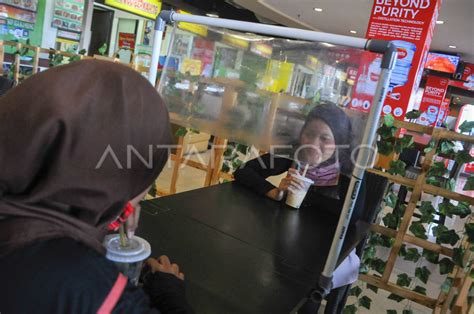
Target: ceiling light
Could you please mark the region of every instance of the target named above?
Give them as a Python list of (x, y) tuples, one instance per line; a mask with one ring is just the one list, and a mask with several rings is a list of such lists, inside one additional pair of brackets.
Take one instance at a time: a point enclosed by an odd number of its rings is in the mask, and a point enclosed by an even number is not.
[(358, 32), (354, 30), (350, 30), (350, 33), (355, 34)]
[(447, 47), (454, 49), (456, 49), (458, 47), (454, 45), (450, 45)]
[(219, 18), (219, 15), (218, 15), (214, 13), (207, 13), (206, 16), (215, 18)]
[(441, 25), (445, 23), (443, 20), (438, 20), (437, 19), (436, 24)]
[(321, 8), (316, 8), (315, 6), (314, 11), (318, 12), (322, 12), (324, 10)]

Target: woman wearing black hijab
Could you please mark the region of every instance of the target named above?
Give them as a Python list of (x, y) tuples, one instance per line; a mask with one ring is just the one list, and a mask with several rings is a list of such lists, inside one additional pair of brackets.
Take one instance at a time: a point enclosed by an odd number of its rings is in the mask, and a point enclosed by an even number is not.
[[(120, 275), (114, 264), (104, 257), (105, 250), (102, 244), (108, 225), (118, 217), (129, 202), (137, 207), (140, 199), (161, 171), (168, 158), (168, 150), (156, 148), (170, 143), (170, 129), (167, 110), (154, 88), (136, 72), (124, 66), (102, 61), (79, 61), (34, 75), (0, 99), (0, 279), (0, 313), (158, 313), (187, 313), (192, 311), (184, 298), (183, 276), (177, 266), (164, 257), (149, 262), (153, 272), (144, 284), (144, 291), (129, 284), (118, 284)], [(148, 157), (151, 152), (151, 165), (142, 161), (137, 155)], [(114, 155), (103, 155), (107, 151)], [(130, 147), (135, 150), (130, 155)]]
[[(234, 174), (235, 180), (262, 195), (278, 201), (284, 199), (289, 191), (293, 191), (304, 188), (304, 183), (298, 179), (303, 167), (308, 167), (305, 176), (315, 182), (310, 188), (301, 206), (301, 210), (318, 210), (336, 217), (340, 215), (348, 188), (353, 167), (351, 160), (351, 154), (353, 147), (353, 135), (351, 121), (341, 108), (331, 104), (320, 104), (310, 112), (300, 133), (298, 146), (291, 159), (265, 154), (242, 165)], [(333, 277), (333, 288), (341, 287), (357, 280), (360, 261), (354, 250), (341, 264), (336, 270)], [(364, 209), (363, 198), (366, 189), (362, 185), (353, 215), (354, 222), (358, 219), (358, 214)], [(279, 175), (288, 171), (288, 175), (276, 187), (265, 179), (269, 177)]]

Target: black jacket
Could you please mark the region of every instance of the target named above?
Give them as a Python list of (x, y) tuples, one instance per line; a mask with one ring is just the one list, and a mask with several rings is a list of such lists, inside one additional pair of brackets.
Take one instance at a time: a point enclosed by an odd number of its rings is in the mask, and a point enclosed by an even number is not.
[[(57, 314), (70, 313), (96, 313), (108, 295), (117, 279), (119, 272), (113, 263), (83, 244), (68, 238), (62, 238), (36, 242), (14, 252), (0, 259), (0, 313), (5, 314), (40, 313)], [(184, 293), (184, 283), (173, 275), (159, 272), (148, 275), (143, 288), (134, 287), (128, 282), (112, 313), (193, 313), (186, 301)]]
[[(283, 158), (268, 154), (265, 154), (244, 164), (234, 172), (234, 177), (236, 181), (254, 190), (258, 193), (264, 195), (276, 187), (266, 180), (266, 178), (284, 173), (292, 166), (293, 161), (289, 159)], [(308, 192), (301, 206), (302, 208), (307, 207), (315, 207), (321, 210), (335, 215), (339, 215), (343, 207), (344, 201), (350, 182), (350, 178), (344, 175), (340, 175), (338, 186), (322, 187), (312, 186)], [(361, 186), (352, 217), (352, 221), (357, 221), (360, 217), (364, 209), (365, 187), (364, 181)]]

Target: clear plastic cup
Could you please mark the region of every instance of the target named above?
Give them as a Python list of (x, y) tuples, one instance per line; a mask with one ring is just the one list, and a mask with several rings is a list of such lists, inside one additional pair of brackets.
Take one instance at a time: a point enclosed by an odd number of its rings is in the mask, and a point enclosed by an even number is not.
[(296, 191), (292, 192), (293, 191), (288, 191), (288, 194), (286, 199), (286, 203), (287, 205), (297, 209), (300, 208), (301, 205), (310, 187), (315, 182), (310, 179), (299, 175), (298, 176), (292, 175), (293, 176), (297, 178), (304, 183), (304, 189), (300, 189)]
[(120, 244), (120, 237), (117, 233), (112, 235), (107, 235), (104, 241), (104, 245), (107, 249), (106, 258), (115, 263), (121, 273), (127, 276), (132, 284), (137, 285), (142, 268), (144, 260), (150, 256), (151, 252), (150, 244), (145, 240), (139, 237), (135, 236), (127, 241), (127, 246), (123, 247)]

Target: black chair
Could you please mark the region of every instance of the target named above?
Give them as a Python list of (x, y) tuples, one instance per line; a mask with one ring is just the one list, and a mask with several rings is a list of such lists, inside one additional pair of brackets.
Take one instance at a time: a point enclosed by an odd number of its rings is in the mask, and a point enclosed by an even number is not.
[(12, 80), (5, 77), (0, 76), (0, 96), (4, 95), (6, 92), (15, 86), (15, 81)]
[[(363, 206), (357, 206), (360, 208), (360, 212), (354, 212), (352, 217), (356, 217), (360, 220), (369, 223), (373, 223), (376, 218), (378, 211), (378, 209), (383, 199), (384, 193), (388, 184), (388, 180), (385, 178), (372, 173), (366, 172), (363, 179), (359, 196), (358, 202), (363, 201)], [(351, 285), (347, 285), (332, 290), (326, 299), (327, 301), (324, 314), (337, 314), (342, 313), (348, 297)], [(367, 238), (367, 236), (356, 248), (356, 253), (361, 259)], [(352, 223), (356, 223), (357, 221), (352, 220)]]

